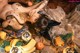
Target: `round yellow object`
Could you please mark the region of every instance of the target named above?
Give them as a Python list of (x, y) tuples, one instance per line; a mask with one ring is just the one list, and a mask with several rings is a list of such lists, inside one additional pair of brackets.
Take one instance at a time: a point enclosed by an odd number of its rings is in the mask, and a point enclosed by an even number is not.
[(61, 38), (61, 36), (60, 38), (59, 36), (55, 38), (55, 44), (58, 46), (64, 46), (64, 42)]
[(5, 49), (6, 52), (9, 52), (11, 48), (11, 46), (6, 46)]
[(7, 39), (6, 38), (6, 32), (2, 31), (0, 31), (0, 38), (3, 40)]

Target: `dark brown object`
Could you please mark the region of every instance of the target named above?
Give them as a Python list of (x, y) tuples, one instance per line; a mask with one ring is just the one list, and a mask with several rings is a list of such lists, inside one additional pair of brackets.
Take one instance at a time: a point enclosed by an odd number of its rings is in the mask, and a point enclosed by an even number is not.
[(18, 2), (25, 3), (30, 0), (8, 0), (8, 2)]

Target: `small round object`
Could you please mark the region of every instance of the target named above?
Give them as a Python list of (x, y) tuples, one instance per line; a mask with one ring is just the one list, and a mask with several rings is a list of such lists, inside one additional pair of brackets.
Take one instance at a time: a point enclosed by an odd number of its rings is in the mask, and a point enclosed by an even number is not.
[(11, 48), (11, 46), (6, 46), (5, 49), (6, 52), (9, 52)]
[(55, 45), (60, 46), (64, 46), (64, 42), (60, 36), (59, 36), (57, 37), (56, 37), (54, 41), (55, 41)]
[(28, 31), (24, 32), (23, 31), (22, 38), (23, 40), (28, 42), (31, 38), (31, 33)]
[(32, 6), (34, 4), (30, 1), (28, 1), (28, 6)]
[(15, 46), (11, 48), (10, 53), (22, 53), (22, 51), (16, 46)]
[(42, 50), (44, 48), (44, 44), (42, 42), (38, 42), (36, 45), (36, 47), (38, 50)]
[(48, 19), (44, 18), (41, 20), (42, 28), (46, 28), (48, 25)]
[(4, 40), (6, 39), (6, 35), (7, 33), (3, 31), (0, 31), (0, 37), (3, 41)]

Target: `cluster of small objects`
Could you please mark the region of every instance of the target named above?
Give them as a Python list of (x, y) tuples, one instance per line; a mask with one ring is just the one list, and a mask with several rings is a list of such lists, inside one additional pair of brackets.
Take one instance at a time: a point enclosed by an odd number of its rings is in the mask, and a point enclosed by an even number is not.
[[(27, 3), (27, 5), (31, 8), (25, 8), (19, 4), (17, 3), (17, 4), (16, 6), (14, 3), (12, 7), (14, 7), (15, 11), (17, 6), (18, 5), (20, 7), (18, 10), (14, 12), (21, 12), (20, 17), (14, 16), (12, 16), (16, 13), (11, 14), (10, 13), (8, 17), (6, 14), (7, 18), (5, 21), (3, 20), (0, 25), (0, 53), (79, 53), (79, 47), (74, 43), (72, 39), (74, 35), (74, 31), (70, 28), (69, 28), (69, 32), (68, 33), (65, 29), (58, 27), (61, 26), (62, 26), (62, 22), (58, 22), (63, 18), (65, 14), (64, 13), (62, 14), (59, 13), (64, 11), (59, 11), (57, 12), (57, 10), (61, 9), (59, 10), (63, 10), (58, 6), (58, 8), (53, 11), (56, 11), (54, 12), (59, 14), (55, 14), (54, 13), (55, 20), (50, 19), (48, 19), (52, 17), (48, 16), (43, 10), (45, 10), (41, 8), (44, 8), (45, 5), (46, 3), (47, 5), (48, 0), (28, 0)], [(26, 9), (32, 9), (32, 13), (31, 11), (30, 13), (28, 12), (26, 11), (27, 13), (31, 14), (32, 17), (30, 18), (29, 16), (26, 18), (25, 15), (24, 11), (26, 10), (20, 11), (21, 10), (23, 9), (19, 9), (21, 8)], [(4, 15), (5, 14), (7, 13), (2, 13), (2, 16), (0, 16), (2, 19), (2, 17), (5, 18)], [(37, 17), (36, 17), (32, 15), (38, 15), (39, 13), (39, 17)], [(41, 6), (35, 7), (34, 6), (35, 3), (35, 6), (39, 5)], [(58, 17), (61, 16), (61, 17), (59, 20)], [(71, 26), (72, 25), (68, 24), (69, 27)], [(5, 27), (7, 26), (5, 25), (10, 25), (10, 28), (9, 26)], [(59, 32), (62, 32), (58, 34), (55, 34)], [(17, 0), (16, 0), (16, 2), (19, 2)], [(57, 16), (57, 20), (56, 22), (56, 18)], [(33, 20), (35, 21), (33, 24)], [(11, 1), (15, 2), (13, 0)], [(16, 24), (17, 22), (18, 24), (18, 25)], [(28, 20), (27, 19), (31, 19), (29, 20)], [(12, 0), (8, 0), (10, 1)], [(5, 12), (4, 10), (3, 12)], [(12, 10), (11, 12), (13, 12)], [(36, 13), (37, 10), (37, 14)], [(35, 19), (37, 18), (37, 20)], [(26, 20), (27, 20), (26, 22), (25, 20)], [(41, 2), (43, 3), (40, 3)], [(45, 4), (44, 3), (45, 1)], [(11, 22), (8, 22), (9, 21)]]

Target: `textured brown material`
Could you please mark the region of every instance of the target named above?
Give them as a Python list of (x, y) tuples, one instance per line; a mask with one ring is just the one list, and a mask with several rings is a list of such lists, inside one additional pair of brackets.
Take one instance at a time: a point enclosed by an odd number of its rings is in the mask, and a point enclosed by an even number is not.
[(73, 24), (73, 25), (77, 24), (80, 25), (80, 5), (77, 5), (77, 6), (74, 11), (75, 12), (72, 12), (71, 16), (69, 18), (69, 23)]
[(64, 10), (67, 14), (68, 13), (74, 9), (77, 4), (75, 3), (71, 3), (66, 0), (49, 0), (48, 6), (51, 8), (56, 8), (57, 6), (61, 6)]
[[(49, 0), (48, 6), (51, 8), (56, 8), (57, 6), (61, 6), (64, 10), (67, 14), (68, 13), (74, 9), (76, 5), (76, 3), (71, 3), (67, 1), (69, 0)], [(25, 3), (30, 0), (9, 0), (9, 2), (20, 2)]]

